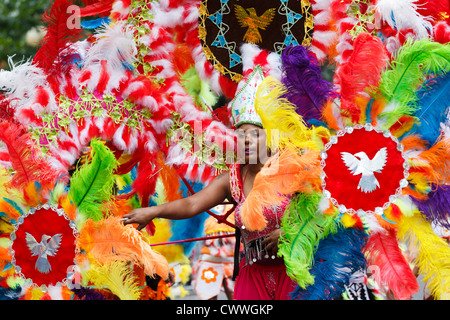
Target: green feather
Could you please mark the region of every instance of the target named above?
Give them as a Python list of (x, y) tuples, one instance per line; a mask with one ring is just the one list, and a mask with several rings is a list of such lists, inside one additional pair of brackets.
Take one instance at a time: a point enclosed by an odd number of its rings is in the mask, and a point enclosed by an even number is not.
[(391, 127), (401, 116), (408, 115), (412, 116), (417, 111), (417, 91), (427, 76), (440, 74), (450, 70), (450, 45), (435, 42), (425, 39), (414, 41), (410, 38), (401, 48), (398, 53), (396, 59), (391, 62), (389, 68), (381, 74), (379, 89), (381, 94), (386, 100), (388, 104), (386, 108), (378, 117), (385, 123), (384, 129)]
[(337, 227), (333, 216), (328, 215), (324, 215), (318, 211), (318, 205), (322, 196), (316, 193), (309, 194), (301, 193), (292, 199), (283, 217), (281, 223), (281, 229), (285, 232), (280, 237), (278, 245), (278, 255), (283, 256), (286, 266), (287, 274), (303, 288), (314, 283), (314, 278), (309, 271), (314, 260), (314, 254), (320, 240), (329, 234), (337, 232)]
[(214, 94), (211, 90), (209, 85), (206, 81), (202, 81), (194, 67), (192, 67), (183, 74), (181, 78), (181, 82), (186, 91), (194, 100), (197, 106), (201, 107), (204, 111), (209, 112), (212, 107), (216, 104), (218, 100), (218, 96)]
[(82, 219), (90, 218), (95, 221), (100, 220), (103, 216), (101, 208), (103, 203), (111, 199), (113, 192), (115, 178), (113, 173), (117, 166), (116, 159), (108, 147), (97, 140), (91, 140), (92, 152), (92, 160), (79, 167), (73, 175), (70, 182), (70, 187), (69, 196), (71, 200), (77, 207)]

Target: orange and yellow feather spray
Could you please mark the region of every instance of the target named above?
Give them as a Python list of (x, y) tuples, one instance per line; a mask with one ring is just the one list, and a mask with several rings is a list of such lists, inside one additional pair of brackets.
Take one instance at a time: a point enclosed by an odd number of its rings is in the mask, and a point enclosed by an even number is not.
[(145, 240), (141, 232), (137, 231), (132, 225), (123, 225), (120, 221), (120, 217), (115, 216), (102, 219), (98, 222), (88, 219), (80, 231), (80, 235), (77, 239), (77, 249), (85, 251), (88, 257), (93, 257), (98, 263), (105, 264), (114, 261), (129, 261), (143, 267), (146, 274), (150, 276), (157, 274), (163, 279), (167, 279), (169, 270), (167, 260), (161, 255), (153, 251), (149, 245)]
[(242, 221), (246, 228), (251, 231), (256, 230), (261, 231), (266, 227), (267, 223), (263, 213), (264, 208), (274, 205), (278, 205), (287, 200), (288, 196), (296, 192), (311, 192), (320, 188), (320, 181), (319, 177), (321, 170), (319, 156), (319, 151), (323, 144), (329, 137), (329, 131), (324, 128), (307, 127), (300, 115), (296, 113), (295, 106), (286, 99), (282, 97), (286, 90), (281, 82), (269, 76), (262, 83), (258, 89), (255, 100), (255, 109), (261, 118), (263, 127), (267, 132), (267, 147), (274, 152), (279, 151), (267, 161), (261, 171), (256, 175), (252, 190), (244, 202), (241, 212)]

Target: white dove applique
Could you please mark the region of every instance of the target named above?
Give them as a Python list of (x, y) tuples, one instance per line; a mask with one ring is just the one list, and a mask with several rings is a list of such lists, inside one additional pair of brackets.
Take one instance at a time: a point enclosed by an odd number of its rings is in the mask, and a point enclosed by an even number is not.
[(341, 157), (345, 164), (348, 168), (355, 176), (360, 174), (362, 175), (357, 188), (366, 193), (370, 193), (376, 189), (380, 187), (379, 183), (374, 175), (374, 171), (380, 174), (386, 163), (387, 157), (387, 150), (385, 146), (379, 150), (372, 160), (369, 159), (365, 152), (359, 152), (353, 155), (347, 152), (341, 152)]
[(47, 256), (55, 256), (55, 255), (61, 244), (62, 234), (56, 234), (51, 237), (47, 235), (42, 235), (40, 244), (38, 243), (34, 237), (30, 234), (26, 232), (26, 241), (27, 245), (33, 256), (38, 256), (35, 267), (39, 272), (44, 273), (48, 273), (52, 270), (49, 262)]

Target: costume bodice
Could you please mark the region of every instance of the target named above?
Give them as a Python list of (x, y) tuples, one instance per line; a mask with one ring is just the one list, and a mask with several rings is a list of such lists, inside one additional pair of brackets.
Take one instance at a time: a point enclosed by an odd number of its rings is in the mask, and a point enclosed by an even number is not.
[(241, 213), (241, 209), (246, 198), (243, 189), (243, 183), (241, 173), (241, 165), (239, 164), (231, 166), (230, 173), (231, 193), (233, 198), (236, 203), (235, 214), (235, 224), (241, 231), (244, 247), (247, 262), (252, 263), (258, 260), (269, 258), (268, 253), (261, 246), (261, 241), (273, 231), (280, 228), (282, 216), (289, 201), (287, 199), (280, 205), (275, 205), (269, 208), (264, 208), (263, 213), (267, 223), (267, 225), (265, 229), (261, 231), (250, 231), (246, 229), (242, 222)]

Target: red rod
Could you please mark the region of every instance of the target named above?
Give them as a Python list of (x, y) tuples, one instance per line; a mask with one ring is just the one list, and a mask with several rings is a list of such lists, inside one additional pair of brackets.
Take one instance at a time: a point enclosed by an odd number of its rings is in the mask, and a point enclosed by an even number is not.
[(168, 245), (172, 244), (189, 242), (206, 240), (213, 239), (229, 237), (231, 237), (235, 236), (235, 233), (230, 233), (232, 234), (219, 235), (215, 236), (205, 237), (195, 238), (182, 240), (167, 242), (162, 243), (150, 244), (150, 246), (155, 246)]
[[(206, 210), (207, 213), (215, 218), (220, 223), (224, 223), (231, 227), (236, 228), (236, 226), (231, 223), (227, 220), (226, 220), (231, 213), (233, 210), (234, 212), (234, 208), (233, 208), (223, 216), (217, 215), (210, 211), (211, 210)], [(186, 186), (191, 194), (191, 195), (195, 194), (195, 192), (188, 182), (183, 176), (179, 175), (183, 182)]]

